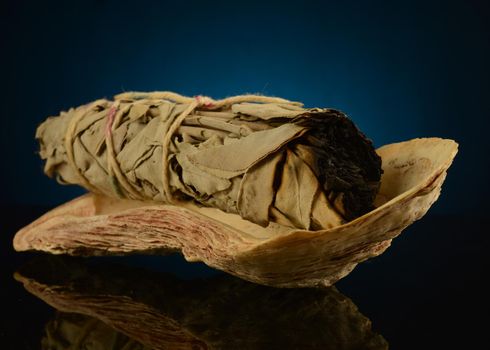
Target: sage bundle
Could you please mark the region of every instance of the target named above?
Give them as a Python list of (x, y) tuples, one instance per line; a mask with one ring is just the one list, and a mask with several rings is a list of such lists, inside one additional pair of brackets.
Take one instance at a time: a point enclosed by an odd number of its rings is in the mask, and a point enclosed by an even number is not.
[(44, 171), (62, 184), (78, 184), (90, 191), (110, 197), (173, 204), (190, 201), (238, 215), (245, 219), (264, 227), (272, 223), (310, 230), (328, 229), (349, 221), (373, 209), (373, 203), (379, 188), (381, 175), (381, 160), (370, 141), (344, 113), (326, 108), (306, 108), (300, 103), (274, 97), (245, 95), (216, 100), (199, 96), (192, 98), (169, 92), (149, 93), (125, 93), (115, 96), (114, 101), (103, 99), (63, 112), (58, 116), (49, 118), (39, 126), (36, 136), (40, 143), (40, 155), (46, 161)]

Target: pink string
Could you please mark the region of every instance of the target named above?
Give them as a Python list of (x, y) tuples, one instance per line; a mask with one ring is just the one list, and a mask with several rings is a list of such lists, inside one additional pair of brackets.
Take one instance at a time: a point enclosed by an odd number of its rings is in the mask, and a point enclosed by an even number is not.
[(195, 97), (195, 98), (199, 104), (207, 108), (210, 108), (214, 106), (215, 105), (211, 102), (207, 102), (203, 104), (202, 105), (201, 100), (203, 97), (202, 95), (198, 95), (196, 96)]

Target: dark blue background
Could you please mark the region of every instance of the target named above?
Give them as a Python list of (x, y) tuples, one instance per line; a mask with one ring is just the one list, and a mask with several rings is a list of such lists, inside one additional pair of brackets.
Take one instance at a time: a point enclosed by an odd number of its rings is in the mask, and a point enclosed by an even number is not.
[(218, 98), (251, 91), (304, 101), (306, 106), (333, 107), (345, 111), (378, 146), (415, 137), (436, 136), (456, 139), (460, 144), (460, 151), (444, 186), (442, 196), (432, 211), (438, 213), (484, 213), (488, 206), (485, 199), (490, 193), (487, 185), (489, 138), (489, 93), (490, 89), (489, 10), (484, 1), (319, 1), (285, 2), (226, 1), (220, 2), (186, 1), (169, 3), (154, 1), (85, 1), (17, 1), (1, 5), (2, 54), (1, 115), (1, 204), (56, 205), (83, 192), (75, 187), (63, 187), (43, 174), (34, 137), (35, 129), (46, 117), (101, 97), (109, 97), (122, 91), (139, 90), (171, 90), (188, 95), (203, 94)]
[[(189, 1), (172, 3), (141, 1), (16, 1), (0, 4), (1, 53), (0, 148), (0, 211), (2, 218), (0, 229), (0, 299), (4, 313), (0, 320), (0, 343), (15, 349), (38, 348), (46, 321), (52, 316), (53, 310), (27, 294), (10, 276), (31, 255), (12, 252), (11, 241), (15, 232), (49, 209), (84, 192), (78, 188), (61, 186), (43, 174), (34, 136), (36, 128), (46, 117), (99, 98), (130, 90), (171, 90), (188, 95), (204, 94), (217, 98), (248, 92), (274, 95), (305, 102), (306, 106), (333, 107), (345, 111), (378, 146), (417, 137), (434, 136), (452, 138), (460, 142), (460, 152), (449, 172), (442, 195), (426, 217), (408, 228), (384, 254), (361, 264), (337, 285), (373, 323), (373, 327), (388, 339), (392, 349), (451, 348), (478, 348), (477, 343), (488, 342), (487, 315), (489, 293), (484, 281), (488, 279), (489, 218), (476, 218), (487, 214), (490, 135), (490, 13), (487, 1), (315, 1), (289, 2), (227, 1), (217, 2)], [(195, 278), (219, 273), (200, 264), (186, 264), (181, 256), (159, 257), (136, 257), (131, 262), (160, 268), (187, 278)], [(19, 343), (32, 343), (30, 347), (21, 347)]]

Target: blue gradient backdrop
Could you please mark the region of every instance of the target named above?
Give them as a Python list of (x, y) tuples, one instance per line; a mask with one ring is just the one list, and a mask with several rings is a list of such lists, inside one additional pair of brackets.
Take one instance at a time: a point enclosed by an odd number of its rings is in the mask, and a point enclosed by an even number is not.
[(0, 204), (56, 205), (84, 192), (78, 188), (61, 186), (43, 174), (34, 137), (35, 129), (46, 117), (101, 97), (109, 97), (122, 91), (137, 90), (173, 90), (186, 95), (204, 94), (217, 98), (248, 92), (256, 92), (304, 101), (307, 106), (333, 107), (345, 111), (378, 146), (415, 137), (434, 136), (452, 138), (460, 142), (460, 152), (450, 171), (441, 198), (432, 211), (447, 214), (462, 213), (485, 213), (488, 194), (489, 148), (490, 37), (488, 5), (483, 1), (387, 1), (217, 2), (189, 1), (172, 3), (139, 1), (43, 1), (17, 1), (1, 5), (2, 55), (2, 89), (0, 137), (2, 190)]

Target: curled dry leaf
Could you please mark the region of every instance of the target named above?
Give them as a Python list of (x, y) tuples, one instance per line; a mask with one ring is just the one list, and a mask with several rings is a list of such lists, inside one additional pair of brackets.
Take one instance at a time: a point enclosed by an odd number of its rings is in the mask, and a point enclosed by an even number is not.
[(83, 255), (119, 255), (137, 253), (162, 253), (172, 251), (180, 251), (188, 261), (202, 261), (208, 265), (247, 280), (266, 285), (281, 287), (329, 286), (348, 274), (358, 263), (382, 253), (402, 230), (424, 215), (438, 197), (448, 169), (457, 152), (457, 143), (452, 140), (436, 138), (422, 138), (383, 146), (376, 151), (382, 159), (383, 174), (375, 209), (347, 223), (330, 229), (313, 231), (301, 230), (272, 223), (266, 228), (242, 219), (239, 215), (227, 213), (214, 208), (199, 207), (189, 202), (179, 205), (151, 204), (130, 200), (116, 200), (92, 194), (87, 194), (54, 209), (19, 231), (14, 238), (14, 246), (17, 251), (37, 250), (58, 254)]

